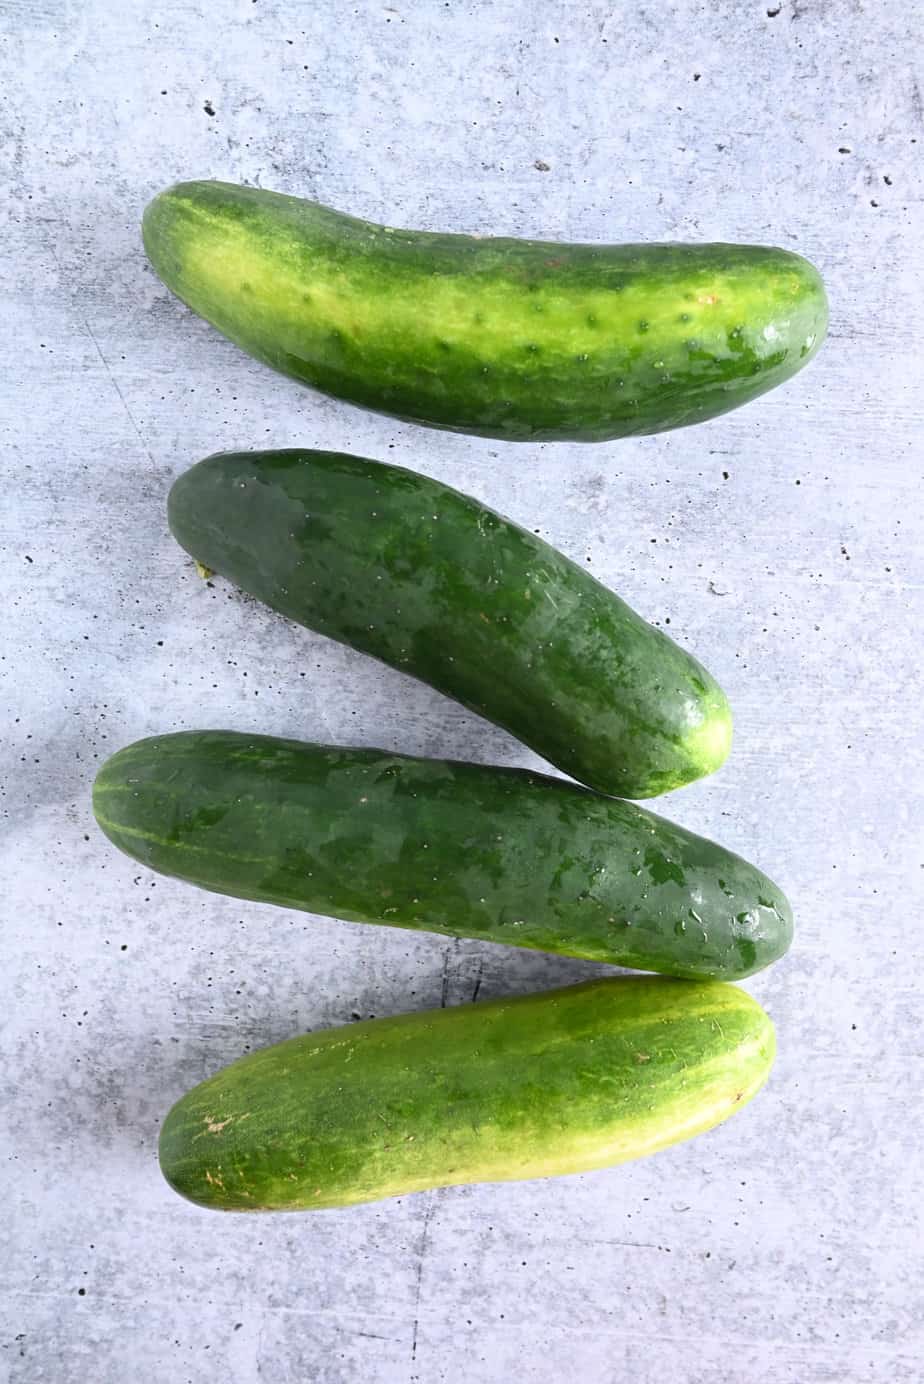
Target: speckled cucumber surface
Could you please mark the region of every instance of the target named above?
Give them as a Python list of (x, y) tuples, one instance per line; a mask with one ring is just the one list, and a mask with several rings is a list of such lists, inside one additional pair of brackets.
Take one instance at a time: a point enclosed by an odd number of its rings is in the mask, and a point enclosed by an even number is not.
[(724, 693), (700, 664), (577, 565), (535, 536), (454, 489), (402, 468), (337, 453), (290, 449), (281, 452), (229, 453), (208, 458), (179, 477), (169, 496), (169, 522), (175, 537), (192, 556), (299, 623), (364, 651), (438, 688), (506, 729), (564, 771), (601, 792), (644, 799), (678, 787), (720, 767), (731, 744), (731, 714)]
[(786, 897), (765, 875), (737, 855), (633, 804), (599, 795), (566, 781), (519, 770), (402, 756), (372, 749), (346, 749), (218, 730), (171, 734), (140, 741), (118, 752), (101, 767), (93, 791), (98, 825), (118, 847), (150, 868), (221, 893), (347, 919), (505, 943), (690, 978), (738, 979), (765, 967), (787, 951), (793, 924)]
[(746, 402), (790, 377), (811, 358), (826, 334), (827, 306), (823, 284), (813, 265), (791, 251), (749, 244), (568, 244), (397, 230), (358, 219), (298, 198), (211, 180), (176, 184), (156, 197), (144, 213), (143, 238), (149, 258), (164, 282), (190, 306), (254, 356), (320, 390), (374, 410), (438, 427), (514, 440), (563, 439), (593, 441), (655, 432), (703, 421)]
[(364, 1022), (299, 1037), (244, 1057), (188, 1093), (169, 1111), (158, 1147), (163, 1174), (178, 1193), (208, 1208), (239, 1211), (306, 1210), (350, 1205), (452, 1184), (534, 1178), (590, 1170), (641, 1157), (710, 1129), (743, 1107), (765, 1082), (774, 1059), (773, 1023), (757, 1002), (735, 986), (617, 977), (535, 995)]

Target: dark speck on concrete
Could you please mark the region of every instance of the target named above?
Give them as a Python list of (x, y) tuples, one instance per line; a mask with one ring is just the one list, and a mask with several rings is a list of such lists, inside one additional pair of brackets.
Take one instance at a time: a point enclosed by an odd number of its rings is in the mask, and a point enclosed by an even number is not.
[(216, 112), (210, 100), (206, 100), (203, 108), (206, 114), (211, 117), (215, 116)]
[(545, 172), (550, 170), (550, 165), (541, 159), (534, 160), (534, 168), (538, 171)]

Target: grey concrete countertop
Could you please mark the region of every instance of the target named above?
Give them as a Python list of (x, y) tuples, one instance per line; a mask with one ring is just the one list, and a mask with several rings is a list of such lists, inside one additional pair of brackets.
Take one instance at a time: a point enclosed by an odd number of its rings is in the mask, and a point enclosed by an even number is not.
[[(0, 1381), (10, 1384), (362, 1381), (848, 1384), (922, 1379), (922, 872), (921, 868), (922, 382), (924, 108), (920, 21), (905, 0), (587, 4), (159, 0), (0, 0), (2, 243), (0, 606), (2, 1010)], [(799, 928), (789, 957), (748, 984), (777, 1022), (780, 1055), (769, 1088), (730, 1124), (645, 1162), (571, 1179), (437, 1191), (346, 1211), (253, 1219), (209, 1214), (174, 1197), (157, 1170), (159, 1120), (183, 1090), (249, 1048), (352, 1018), (524, 991), (595, 973), (592, 965), (244, 905), (152, 876), (116, 853), (94, 828), (88, 793), (97, 763), (122, 744), (151, 732), (210, 724), (522, 765), (539, 763), (511, 739), (421, 686), (275, 617), (219, 580), (203, 584), (165, 529), (165, 498), (172, 477), (212, 450), (271, 444), (333, 447), (404, 463), (473, 493), (553, 541), (698, 654), (728, 690), (736, 715), (736, 744), (724, 770), (657, 806), (753, 858), (788, 890)], [(605, 445), (504, 445), (397, 424), (320, 397), (256, 364), (172, 299), (147, 265), (138, 236), (143, 204), (169, 181), (208, 176), (260, 183), (397, 225), (586, 240), (720, 239), (777, 243), (806, 253), (826, 274), (832, 306), (830, 339), (815, 363), (788, 385), (726, 418), (680, 433)]]

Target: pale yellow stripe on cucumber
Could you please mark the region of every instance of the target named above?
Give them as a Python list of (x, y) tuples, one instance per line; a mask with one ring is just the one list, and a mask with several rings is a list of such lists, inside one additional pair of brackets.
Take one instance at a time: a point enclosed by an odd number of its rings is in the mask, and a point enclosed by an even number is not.
[(725, 348), (728, 334), (745, 320), (742, 288), (731, 278), (716, 276), (670, 296), (647, 275), (616, 290), (559, 291), (553, 279), (532, 292), (513, 282), (486, 278), (474, 286), (471, 279), (420, 275), (409, 291), (367, 273), (359, 260), (355, 272), (332, 265), (320, 256), (306, 273), (303, 249), (296, 253), (282, 237), (272, 243), (272, 252), (248, 230), (213, 218), (210, 235), (181, 236), (185, 284), (198, 286), (188, 300), (207, 304), (225, 321), (248, 319), (251, 329), (278, 332), (287, 329), (339, 332), (354, 338), (458, 344), (496, 358), (529, 355), (529, 346), (538, 345), (537, 365), (544, 354), (611, 355), (615, 346), (636, 346), (645, 352), (647, 338), (659, 360), (667, 349), (674, 360), (691, 349)]
[(200, 844), (186, 841), (170, 840), (154, 832), (114, 822), (95, 811), (96, 822), (105, 830), (115, 836), (125, 836), (155, 843), (171, 851), (177, 850), (203, 854), (216, 858), (232, 860), (238, 863), (278, 866), (278, 859), (271, 857), (261, 857), (245, 855), (237, 851), (222, 851), (209, 844)]

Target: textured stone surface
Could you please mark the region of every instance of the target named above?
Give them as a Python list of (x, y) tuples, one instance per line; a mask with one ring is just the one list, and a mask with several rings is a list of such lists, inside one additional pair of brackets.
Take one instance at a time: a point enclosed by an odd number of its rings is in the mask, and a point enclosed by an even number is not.
[[(3, 991), (0, 1120), (0, 1381), (174, 1384), (184, 1381), (537, 1381), (834, 1384), (921, 1379), (921, 695), (921, 168), (924, 116), (915, 7), (893, 0), (636, 5), (495, 3), (303, 5), (276, 0), (199, 1), (0, 0), (3, 331), (0, 337), (0, 534)], [(175, 1199), (158, 1173), (154, 1148), (161, 1115), (186, 1087), (246, 1049), (316, 1026), (471, 998), (567, 981), (594, 968), (526, 954), (309, 918), (207, 896), (140, 872), (95, 833), (88, 794), (97, 761), (130, 738), (206, 723), (516, 763), (535, 763), (508, 737), (397, 674), (285, 624), (219, 582), (204, 586), (166, 533), (163, 502), (172, 476), (210, 450), (271, 444), (331, 446), (396, 460), (468, 489), (561, 546), (697, 652), (722, 681), (736, 710), (736, 748), (722, 773), (665, 801), (665, 810), (752, 856), (789, 890), (799, 930), (791, 957), (750, 984), (778, 1022), (780, 1061), (765, 1095), (723, 1129), (643, 1164), (559, 1182), (450, 1190), (341, 1213), (250, 1220), (206, 1214)], [(398, 425), (316, 396), (256, 365), (171, 299), (146, 266), (137, 231), (143, 203), (168, 181), (197, 175), (249, 180), (402, 225), (584, 239), (718, 238), (777, 242), (808, 254), (827, 275), (832, 302), (831, 340), (815, 364), (788, 386), (728, 418), (686, 432), (610, 446), (505, 446)]]

